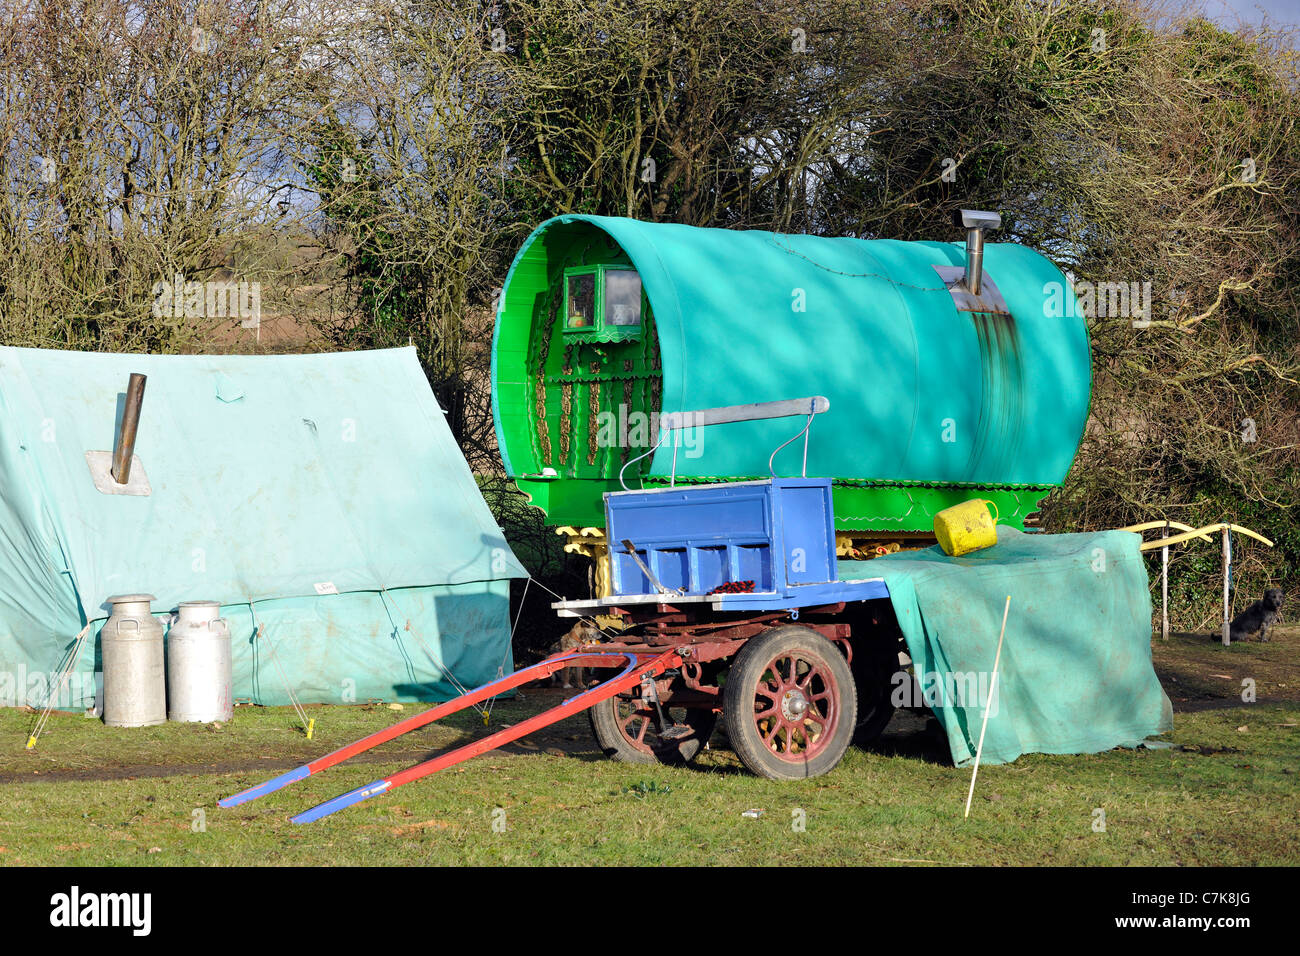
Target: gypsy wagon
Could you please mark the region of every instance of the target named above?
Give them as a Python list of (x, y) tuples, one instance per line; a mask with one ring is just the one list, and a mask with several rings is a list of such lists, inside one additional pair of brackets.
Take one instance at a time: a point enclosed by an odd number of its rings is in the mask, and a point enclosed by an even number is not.
[[(966, 244), (823, 238), (697, 228), (586, 216), (562, 216), (538, 226), (516, 257), (502, 291), (493, 348), (493, 405), (503, 462), (520, 489), (593, 558), (593, 595), (552, 605), (561, 617), (600, 619), (606, 638), (517, 671), (224, 801), (224, 807), (261, 796), (430, 722), (572, 665), (613, 673), (550, 710), (324, 803), (292, 819), (311, 821), (586, 711), (605, 753), (628, 762), (688, 762), (705, 744), (720, 717), (739, 758), (756, 774), (778, 779), (812, 777), (832, 770), (852, 743), (878, 736), (894, 711), (889, 688), (903, 638), (885, 581), (844, 560), (929, 538), (935, 511), (978, 495), (996, 503), (1005, 526), (1019, 530), (1073, 461), (1088, 409), (1091, 365), (1083, 317), (1065, 276), (1044, 256), (1019, 244), (984, 244), (984, 231), (999, 224), (997, 215), (963, 210)], [(1145, 596), (1145, 575), (1134, 543), (1128, 574)], [(1153, 680), (1129, 667), (1145, 701)]]

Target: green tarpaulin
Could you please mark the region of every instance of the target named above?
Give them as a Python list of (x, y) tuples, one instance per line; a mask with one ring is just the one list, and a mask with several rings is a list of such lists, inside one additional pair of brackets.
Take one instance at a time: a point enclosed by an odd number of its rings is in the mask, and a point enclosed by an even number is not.
[[(1172, 728), (1172, 708), (1155, 674), (1150, 653), (1151, 609), (1147, 575), (1136, 534), (1118, 531), (1060, 535), (1030, 534), (999, 526), (998, 545), (960, 557), (949, 557), (939, 547), (887, 555), (868, 562), (840, 561), (840, 579), (883, 577), (913, 662), (916, 684), (896, 686), (896, 700), (908, 705), (928, 703), (945, 729), (954, 762), (960, 767), (973, 761), (986, 706), (990, 714), (981, 763), (1005, 763), (1027, 753), (1065, 754), (1099, 752), (1119, 746), (1131, 746)], [(995, 693), (989, 694), (1006, 596), (1011, 600)]]
[[(0, 705), (41, 704), (48, 679), (85, 623), (97, 634), (112, 594), (143, 592), (155, 594), (154, 612), (165, 613), (183, 600), (217, 600), (231, 624), (234, 648), (234, 695), (270, 705), (289, 702), (281, 667), (302, 700), (318, 702), (446, 698), (456, 693), (455, 681), (474, 686), (510, 669), (508, 579), (526, 575), (493, 520), (420, 368), (414, 349), (281, 356), (127, 355), (0, 348)], [(135, 371), (148, 376), (136, 450), (151, 489), (149, 496), (106, 494), (96, 488), (86, 453), (111, 450), (128, 376)], [(97, 641), (84, 650), (60, 706), (84, 707), (94, 700)], [(265, 642), (254, 641), (255, 620), (264, 626)]]

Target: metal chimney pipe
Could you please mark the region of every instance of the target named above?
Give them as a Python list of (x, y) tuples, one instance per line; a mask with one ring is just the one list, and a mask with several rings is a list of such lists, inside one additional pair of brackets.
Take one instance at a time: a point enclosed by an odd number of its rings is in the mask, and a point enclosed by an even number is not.
[(111, 475), (118, 484), (124, 485), (129, 482), (130, 472), (146, 381), (146, 375), (139, 373), (131, 373), (127, 389), (124, 411), (115, 439)]
[(984, 251), (984, 228), (975, 227), (967, 230), (966, 239), (966, 286), (973, 295), (979, 295), (982, 282), (982, 267)]
[(957, 216), (958, 223), (966, 230), (966, 265), (965, 284), (970, 293), (976, 296), (980, 295), (982, 284), (984, 245), (984, 231), (1000, 228), (1001, 220), (999, 213), (977, 210), (961, 209)]

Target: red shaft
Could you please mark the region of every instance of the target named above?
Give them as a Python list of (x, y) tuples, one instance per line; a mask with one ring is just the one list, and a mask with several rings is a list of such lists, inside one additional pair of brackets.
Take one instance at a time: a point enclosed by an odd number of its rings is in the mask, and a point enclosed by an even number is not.
[[(467, 694), (401, 721), (310, 762), (306, 765), (312, 775), (383, 743), (533, 680), (546, 677), (561, 669), (572, 666), (593, 667), (611, 667), (610, 658), (625, 658), (624, 654), (566, 654), (561, 657), (548, 659), (485, 685)], [(577, 663), (579, 657), (584, 663)]]
[(656, 676), (668, 668), (681, 665), (682, 660), (675, 651), (669, 650), (654, 656), (632, 652), (578, 655), (558, 661), (565, 664), (575, 660), (589, 661), (593, 657), (607, 665), (608, 658), (616, 656), (629, 661), (623, 672), (611, 679), (515, 726), (421, 764), (340, 795), (291, 818), (294, 823), (306, 823), (316, 821), (357, 803), (476, 756), (608, 699), (625, 689), (634, 686), (646, 676)]
[[(464, 761), (523, 737), (536, 730), (557, 722), (638, 685), (645, 675), (656, 676), (664, 670), (681, 665), (681, 658), (674, 651), (668, 651), (642, 663), (629, 673), (601, 684), (591, 690), (578, 695), (551, 709), (536, 715), (520, 723), (440, 756), (397, 773), (387, 778), (391, 789)], [(629, 653), (620, 656), (641, 658)], [(592, 666), (571, 664), (567, 666)]]

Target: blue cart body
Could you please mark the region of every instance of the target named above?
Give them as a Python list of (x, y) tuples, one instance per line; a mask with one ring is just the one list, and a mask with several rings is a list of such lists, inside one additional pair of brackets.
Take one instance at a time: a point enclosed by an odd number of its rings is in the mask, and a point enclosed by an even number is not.
[[(828, 478), (778, 477), (755, 481), (613, 492), (605, 495), (613, 594), (600, 600), (560, 602), (556, 609), (588, 612), (601, 606), (648, 603), (703, 603), (719, 611), (758, 611), (797, 608), (889, 597), (882, 579), (843, 581), (838, 580), (831, 482)], [(713, 593), (722, 585), (752, 581), (754, 589), (747, 593)]]

